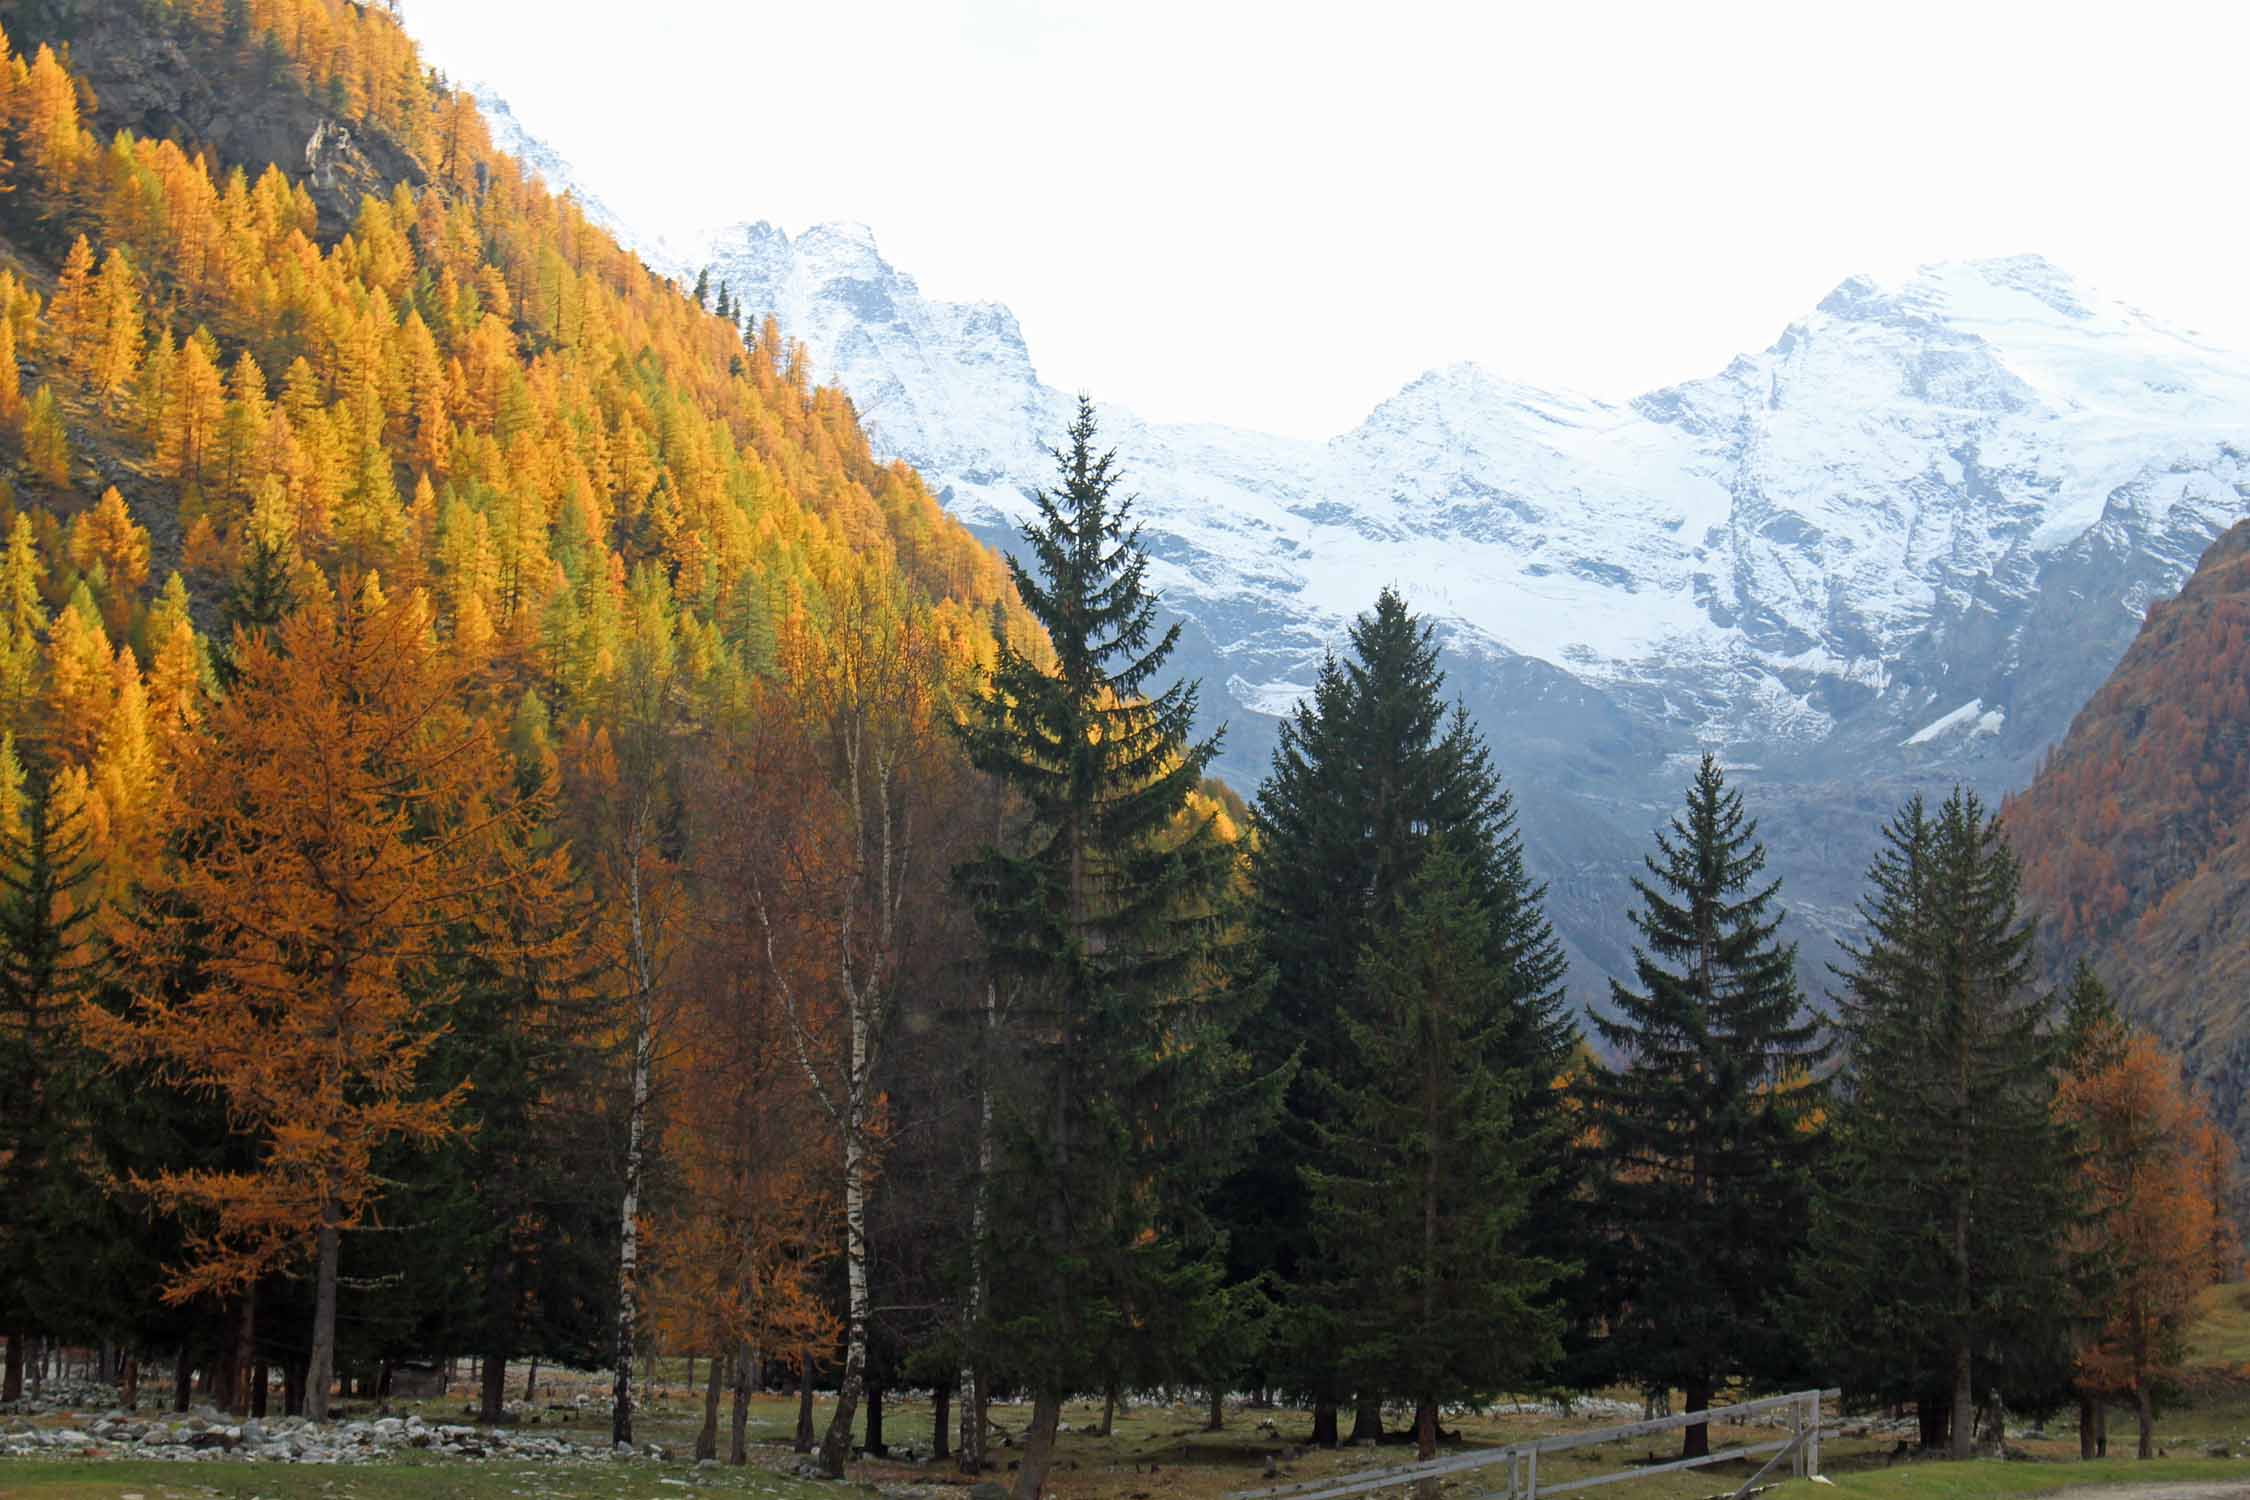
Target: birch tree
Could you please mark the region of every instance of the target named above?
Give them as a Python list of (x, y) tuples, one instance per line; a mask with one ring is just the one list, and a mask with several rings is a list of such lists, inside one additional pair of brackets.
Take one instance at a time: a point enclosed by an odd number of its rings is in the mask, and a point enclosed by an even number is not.
[(679, 746), (688, 729), (688, 686), (679, 658), (678, 627), (667, 586), (656, 570), (644, 566), (631, 580), (619, 656), (607, 686), (609, 723), (616, 727), (582, 735), (574, 753), (584, 831), (579, 845), (611, 916), (602, 937), (624, 1000), (625, 1044), (629, 1051), (623, 1184), (619, 1212), (618, 1295), (612, 1387), (612, 1442), (631, 1444), (634, 1430), (633, 1362), (639, 1342), (643, 1197), (651, 1149), (659, 1047), (670, 994), (668, 980), (685, 921), (684, 875), (677, 845)]
[[(926, 844), (953, 770), (934, 722), (944, 694), (942, 656), (925, 612), (873, 571), (857, 571), (835, 587), (833, 615), (819, 631), (799, 613), (783, 624), (781, 654), (784, 676), (796, 685), (806, 759), (796, 824), (773, 865), (754, 864), (748, 890), (799, 1065), (839, 1144), (847, 1291), (845, 1354), (837, 1403), (819, 1449), (823, 1472), (841, 1477), (865, 1381), (871, 1301), (868, 1266), (868, 1195), (884, 1129), (878, 1082), (918, 900), (935, 894), (925, 874)], [(792, 915), (815, 930), (825, 956), (811, 994), (783, 954)]]

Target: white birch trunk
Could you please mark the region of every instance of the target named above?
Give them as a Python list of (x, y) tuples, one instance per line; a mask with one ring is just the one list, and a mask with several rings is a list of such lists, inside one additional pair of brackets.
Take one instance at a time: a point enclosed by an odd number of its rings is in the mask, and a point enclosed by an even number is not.
[(620, 1218), (619, 1296), (613, 1389), (613, 1444), (633, 1442), (633, 1362), (637, 1333), (638, 1217), (645, 1157), (644, 1137), (653, 1081), (653, 969), (647, 941), (641, 863), (641, 831), (637, 819), (628, 848), (630, 863), (628, 881), (631, 953), (636, 1004), (625, 1179)]

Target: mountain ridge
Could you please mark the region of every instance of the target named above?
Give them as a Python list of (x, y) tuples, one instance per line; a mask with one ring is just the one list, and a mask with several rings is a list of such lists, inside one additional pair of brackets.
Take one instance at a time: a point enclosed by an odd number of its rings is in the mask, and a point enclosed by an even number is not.
[[(2126, 649), (2149, 603), (2176, 590), (2212, 537), (2250, 511), (2250, 360), (2094, 290), (2036, 254), (1930, 264), (1903, 278), (1848, 277), (1767, 343), (1709, 375), (1615, 401), (1531, 385), (1465, 360), (1432, 367), (1324, 442), (1103, 411), (1105, 440), (1118, 448), (1168, 611), (1184, 626), (1183, 670), (1204, 678), (1207, 717), (1233, 725), (1219, 772), (1248, 789), (1261, 778), (1281, 713), (1382, 585), (1398, 584), (1439, 629), (1455, 689), (1481, 721), (1522, 803), (1529, 855), (1556, 892), (1558, 924), (1582, 961), (1580, 998), (1599, 1002), (1602, 975), (1624, 972), (1626, 878), (1695, 755), (1716, 749), (1743, 777), (1787, 878), (1811, 977), (1856, 920), (1851, 909), (1878, 824), (1905, 792), (1964, 781), (1995, 797), (2018, 788)], [(1042, 383), (1019, 325), (1003, 304), (931, 301), (861, 225), (819, 225), (796, 236), (754, 220), (709, 235), (699, 262), (752, 315), (771, 314), (850, 395), (878, 452), (917, 467), (949, 511), (995, 545), (1011, 546), (1072, 398)]]

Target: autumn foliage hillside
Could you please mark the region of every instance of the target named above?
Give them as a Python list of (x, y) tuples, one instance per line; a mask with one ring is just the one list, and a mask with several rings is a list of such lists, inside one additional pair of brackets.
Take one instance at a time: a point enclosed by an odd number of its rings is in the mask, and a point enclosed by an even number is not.
[(273, 81), (240, 112), (339, 119), (349, 127), (353, 163), (400, 162), (399, 179), (356, 204), (346, 233), (321, 232), (337, 183), (295, 181), (268, 162), (254, 175), (204, 145), (91, 128), (105, 108), (90, 84), (36, 34), (15, 35), (0, 92), (12, 162), (0, 214), (0, 415), (8, 431), (8, 511), (29, 533), (11, 650), (55, 659), (23, 662), (22, 706), (5, 727), (23, 743), (92, 749), (111, 684), (75, 693), (66, 647), (98, 678), (153, 664), (179, 615), (210, 631), (253, 554), (278, 558), (282, 573), (378, 572), (431, 590), (443, 635), (508, 679), (584, 700), (613, 656), (634, 568), (660, 567), (700, 671), (749, 678), (770, 665), (774, 625), (794, 611), (816, 616), (848, 576), (869, 569), (950, 610), (957, 639), (982, 635), (984, 610), (1009, 596), (999, 561), (945, 517), (913, 473), (873, 461), (851, 410), (769, 326), (755, 335), (699, 306), (494, 152), (471, 102), (425, 76), (406, 37), (381, 13), (337, 0), (182, 1), (95, 9), (100, 27), (54, 5), (58, 34), (90, 26), (111, 72), (131, 73), (132, 48), (234, 52)]
[[(70, 1319), (226, 1353), (218, 1387), (248, 1401), (250, 1350), (286, 1365), (290, 1405), (322, 1410), (332, 1366), (461, 1318), (460, 1288), (475, 1281), (486, 1345), (631, 1355), (636, 1314), (679, 1336), (805, 1351), (831, 1332), (815, 1291), (836, 1207), (809, 1174), (826, 1144), (804, 1092), (812, 1048), (784, 1055), (773, 995), (863, 932), (822, 900), (851, 871), (858, 805), (832, 790), (941, 785), (949, 694), (1005, 633), (1021, 652), (1047, 652), (998, 558), (947, 517), (913, 471), (873, 460), (852, 408), (770, 321), (756, 328), (658, 276), (493, 148), (473, 103), (429, 72), (388, 11), (346, 0), (0, 0), (0, 1161), (0, 1325), (18, 1381), (26, 1328)], [(388, 1212), (446, 1226), (412, 1241), (355, 1236)], [(951, 866), (942, 848), (907, 868), (926, 906)], [(905, 931), (906, 874), (896, 876), (883, 932)], [(64, 1245), (97, 1245), (97, 1276)], [(743, 947), (752, 897), (764, 942)]]
[(2250, 805), (2250, 524), (2215, 541), (2178, 597), (2155, 606), (2115, 674), (2079, 715), (2030, 788), (2010, 804), (2005, 821), (2024, 862), (2025, 894), (2044, 917), (2056, 974), (2083, 956), (2113, 986), (2127, 1010), (2185, 1051), (2190, 1069), (2207, 1082), (2223, 1117), (2238, 1130), (2250, 1041)]

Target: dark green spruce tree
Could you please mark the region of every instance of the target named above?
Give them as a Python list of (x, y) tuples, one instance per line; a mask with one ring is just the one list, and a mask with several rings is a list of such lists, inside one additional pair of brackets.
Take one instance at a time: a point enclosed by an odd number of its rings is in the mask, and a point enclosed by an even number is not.
[[(1565, 959), (1542, 910), (1543, 893), (1525, 869), (1512, 802), (1464, 710), (1447, 706), (1432, 629), (1391, 589), (1351, 627), (1349, 660), (1324, 662), (1311, 693), (1287, 718), (1254, 814), (1253, 887), (1259, 940), (1274, 974), (1274, 996), (1248, 1033), (1261, 1068), (1303, 1062), (1275, 1130), (1221, 1195), (1237, 1277), (1267, 1276), (1287, 1290), (1288, 1306), (1265, 1375), (1313, 1404), (1315, 1443), (1336, 1444), (1338, 1404), (1356, 1398), (1355, 1440), (1377, 1437), (1388, 1372), (1380, 1362), (1352, 1364), (1342, 1357), (1341, 1328), (1360, 1303), (1386, 1294), (1381, 1286), (1352, 1287), (1319, 1238), (1304, 1164), (1320, 1165), (1338, 1088), (1355, 1089), (1368, 1081), (1347, 1023), (1364, 1009), (1360, 965), (1364, 950), (1392, 917), (1436, 837), (1447, 840), (1485, 924), (1485, 961), (1501, 980), (1513, 1057), (1546, 1085), (1513, 1093), (1518, 1135), (1543, 1138), (1560, 1115), (1564, 1095), (1551, 1085), (1571, 1068), (1579, 1037), (1562, 990)], [(1517, 1231), (1532, 1255), (1569, 1260), (1575, 1154), (1558, 1146)]]
[[(1639, 934), (1633, 985), (1612, 982), (1611, 1014), (1595, 1022), (1616, 1063), (1593, 1069), (1585, 1091), (1606, 1168), (1594, 1196), (1616, 1279), (1606, 1362), (1613, 1376), (1660, 1388), (1681, 1387), (1689, 1410), (1704, 1409), (1728, 1380), (1786, 1375), (1795, 1355), (1780, 1305), (1807, 1222), (1822, 1096), (1814, 1075), (1826, 1052), (1797, 982), (1795, 946), (1779, 940), (1778, 882), (1762, 878), (1767, 855), (1738, 791), (1728, 787), (1716, 759), (1706, 755), (1669, 830), (1659, 830), (1631, 919)], [(1685, 1429), (1683, 1456), (1708, 1453), (1708, 1427)]]
[(1232, 1036), (1264, 990), (1245, 954), (1237, 853), (1187, 807), (1217, 743), (1191, 739), (1197, 692), (1188, 682), (1150, 691), (1177, 641), (1178, 626), (1158, 635), (1147, 565), (1110, 452), (1096, 452), (1093, 406), (1082, 398), (1053, 492), (1042, 492), (1022, 538), (1031, 563), (1011, 562), (1018, 594), (1052, 641), (1052, 665), (1001, 642), (989, 680), (971, 703), (962, 734), (972, 762), (1020, 803), (1019, 834), (961, 867), (993, 968), (1018, 987), (993, 1079), (998, 1137), (986, 1255), (994, 1294), (980, 1336), (1035, 1399), (1015, 1495), (1034, 1500), (1046, 1477), (1063, 1400), (1122, 1371), (1184, 1379), (1210, 1328), (1229, 1317), (1221, 1239), (1204, 1210), (1213, 1187), (1269, 1119), (1283, 1076), (1256, 1076)]
[(1933, 818), (1917, 796), (1887, 825), (1861, 906), (1866, 937), (1848, 949), (1836, 1003), (1845, 1064), (1835, 1118), (1836, 1148), (1822, 1176), (1802, 1286), (1817, 1358), (1851, 1391), (1865, 1397), (1918, 1403), (1924, 1446), (1969, 1455), (1978, 1398), (1996, 1390), (2016, 1404), (2054, 1397), (2067, 1386), (2066, 1239), (2075, 1217), (2072, 1144), (2051, 1110), (2056, 1078), (2071, 1043), (2054, 995), (2033, 985), (2033, 927), (2018, 911), (2018, 867), (1997, 823), (1974, 794), (1957, 790)]
[(1518, 1016), (1509, 976), (1494, 958), (1489, 914), (1471, 865), (1442, 841), (1433, 845), (1361, 958), (1361, 1009), (1340, 1021), (1356, 1061), (1349, 1081), (1321, 1073), (1312, 1082), (1331, 1097), (1329, 1119), (1318, 1127), (1324, 1165), (1308, 1169), (1317, 1239), (1344, 1292), (1329, 1303), (1345, 1366), (1383, 1372), (1391, 1390), (1413, 1401), (1419, 1457), (1435, 1457), (1441, 1403), (1484, 1400), (1525, 1383), (1558, 1356), (1560, 1316), (1545, 1294), (1561, 1268), (1526, 1252), (1519, 1230), (1561, 1131), (1559, 1121), (1542, 1135), (1526, 1134), (1519, 1125), (1521, 1095), (1549, 1084), (1517, 1051)]
[(20, 810), (20, 826), (0, 828), (0, 1205), (0, 1330), (8, 1337), (8, 1363), (0, 1377), (0, 1400), (21, 1395), (22, 1353), (28, 1333), (56, 1335), (77, 1331), (54, 1324), (54, 1283), (70, 1274), (52, 1258), (53, 1241), (76, 1175), (75, 1142), (85, 1124), (73, 1085), (81, 1070), (74, 1011), (94, 979), (92, 907), (81, 900), (87, 839), (81, 824), (55, 825), (47, 799), (24, 797), (24, 775), (11, 736), (0, 736), (0, 793)]

